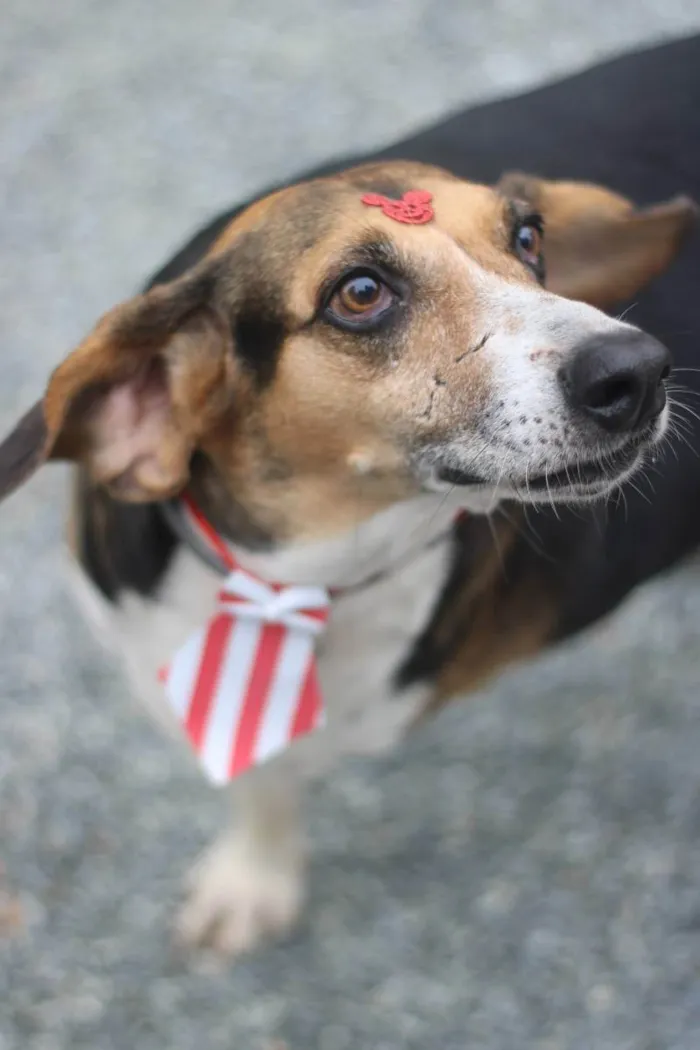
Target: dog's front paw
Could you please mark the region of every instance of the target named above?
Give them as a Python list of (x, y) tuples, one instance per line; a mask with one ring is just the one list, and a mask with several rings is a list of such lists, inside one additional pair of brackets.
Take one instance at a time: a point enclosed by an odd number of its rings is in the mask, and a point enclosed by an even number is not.
[(234, 957), (254, 949), (264, 938), (286, 933), (297, 919), (303, 902), (304, 892), (303, 862), (298, 850), (272, 850), (255, 845), (241, 836), (227, 835), (219, 840), (201, 858), (191, 873), (187, 885), (187, 896), (176, 923), (176, 938), (183, 946), (208, 948), (221, 956)]

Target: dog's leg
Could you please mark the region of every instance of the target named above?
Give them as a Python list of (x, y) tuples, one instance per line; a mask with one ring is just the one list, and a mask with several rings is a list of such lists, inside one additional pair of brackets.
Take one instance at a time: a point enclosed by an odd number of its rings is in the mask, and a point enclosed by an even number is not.
[(270, 762), (245, 774), (232, 785), (236, 822), (202, 857), (190, 876), (186, 900), (175, 929), (181, 944), (211, 948), (223, 956), (236, 956), (254, 948), (267, 936), (286, 932), (297, 919), (305, 899), (306, 839), (300, 816), (303, 788), (329, 775), (342, 759), (351, 754), (376, 755), (388, 751), (402, 736), (426, 702), (432, 688), (422, 684), (406, 691), (400, 701), (394, 695), (388, 703), (380, 690), (371, 705), (364, 704), (298, 740), (289, 749)]
[(176, 934), (180, 942), (188, 946), (205, 946), (224, 956), (235, 956), (253, 949), (265, 936), (284, 933), (294, 924), (303, 903), (305, 874), (305, 838), (300, 819), (300, 784), (296, 774), (283, 758), (248, 773), (235, 783), (232, 792), (236, 821), (199, 860), (188, 878), (187, 896), (176, 923)]

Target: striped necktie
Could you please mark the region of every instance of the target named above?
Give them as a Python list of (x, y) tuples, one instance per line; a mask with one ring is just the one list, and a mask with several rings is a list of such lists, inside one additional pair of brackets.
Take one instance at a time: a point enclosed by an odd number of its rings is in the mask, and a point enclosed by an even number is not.
[(316, 637), (324, 631), (330, 611), (330, 593), (324, 587), (268, 584), (240, 565), (228, 547), (190, 498), (184, 499), (182, 508), (189, 526), (218, 558), (229, 574), (223, 579), (216, 609), (208, 623), (191, 635), (160, 674), (168, 700), (210, 780), (221, 786), (253, 766), (262, 763), (287, 747), (297, 737), (309, 733), (323, 722), (323, 709), (318, 680), (315, 651)]

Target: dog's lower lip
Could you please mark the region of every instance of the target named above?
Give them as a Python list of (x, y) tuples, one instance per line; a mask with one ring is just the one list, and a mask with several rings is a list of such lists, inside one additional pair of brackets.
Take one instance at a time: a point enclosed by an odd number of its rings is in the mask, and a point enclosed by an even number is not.
[[(584, 487), (591, 489), (611, 483), (618, 476), (633, 466), (644, 444), (643, 440), (629, 445), (615, 453), (607, 455), (604, 461), (600, 460), (580, 461), (558, 470), (527, 477), (516, 482), (512, 478), (510, 483), (523, 490), (546, 491)], [(439, 469), (438, 476), (441, 481), (460, 487), (482, 485), (489, 485), (489, 479), (455, 467), (444, 466)]]
[(614, 481), (617, 476), (630, 468), (635, 462), (640, 453), (639, 445), (632, 445), (625, 448), (601, 461), (582, 461), (563, 469), (532, 477), (527, 479), (526, 487), (531, 490), (545, 490), (583, 486), (593, 486), (600, 483)]
[(441, 467), (438, 473), (439, 479), (444, 482), (458, 486), (481, 485), (486, 484), (485, 479), (471, 473), (451, 467)]

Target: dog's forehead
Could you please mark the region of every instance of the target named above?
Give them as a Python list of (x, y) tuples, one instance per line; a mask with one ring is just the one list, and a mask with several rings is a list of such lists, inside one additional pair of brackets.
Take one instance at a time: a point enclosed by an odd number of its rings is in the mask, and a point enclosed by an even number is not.
[[(490, 187), (460, 179), (440, 170), (420, 165), (385, 166), (353, 169), (337, 177), (294, 187), (287, 198), (279, 202), (279, 218), (286, 212), (292, 225), (307, 238), (307, 248), (316, 247), (325, 237), (332, 236), (334, 241), (346, 234), (349, 240), (369, 227), (377, 227), (385, 235), (408, 244), (421, 245), (420, 233), (438, 230), (458, 238), (477, 238), (491, 232), (503, 209), (503, 198)], [(400, 204), (418, 193), (425, 195), (429, 203), (417, 222), (411, 221)]]
[[(215, 246), (217, 251), (235, 245), (244, 250), (247, 259), (254, 255), (267, 274), (282, 277), (304, 258), (310, 277), (329, 259), (365, 240), (375, 231), (381, 238), (392, 240), (409, 251), (419, 251), (422, 243), (435, 245), (435, 233), (441, 233), (477, 250), (492, 239), (503, 214), (503, 199), (491, 188), (457, 178), (439, 169), (421, 165), (392, 163), (351, 169), (338, 175), (294, 185), (257, 201), (236, 218), (224, 232)], [(390, 209), (368, 205), (364, 199), (372, 195), (394, 203), (416, 190), (431, 194), (429, 216), (416, 226), (392, 216)]]

